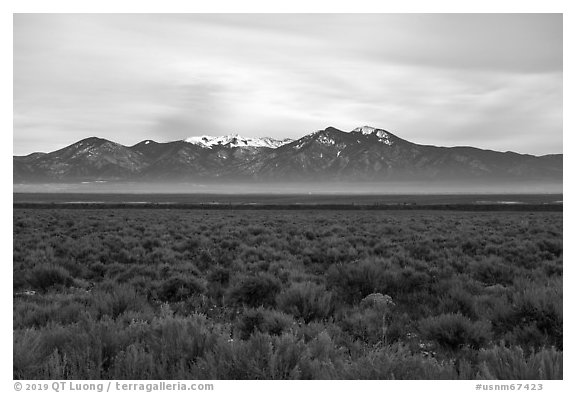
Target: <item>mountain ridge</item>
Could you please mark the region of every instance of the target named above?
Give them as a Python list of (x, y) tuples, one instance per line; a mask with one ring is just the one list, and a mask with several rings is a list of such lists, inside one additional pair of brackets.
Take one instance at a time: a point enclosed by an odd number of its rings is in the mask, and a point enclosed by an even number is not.
[(221, 181), (348, 181), (465, 180), (562, 180), (562, 154), (549, 154), (541, 156), (511, 152), (501, 152), (467, 146), (446, 147), (417, 144), (403, 139), (384, 129), (368, 126), (357, 127), (348, 133), (331, 126), (306, 135), (296, 140), (267, 138), (247, 138), (234, 134), (218, 137), (203, 136), (168, 142), (158, 142), (148, 139), (131, 146), (126, 146), (99, 137), (90, 137), (49, 153), (33, 153), (26, 156), (13, 156), (13, 183), (107, 181), (189, 181), (194, 180)]
[(211, 148), (215, 146), (238, 147), (265, 147), (276, 148), (284, 144), (292, 142), (294, 140), (287, 138), (280, 140), (269, 137), (243, 137), (236, 133), (234, 134), (230, 134), (223, 136), (215, 137), (206, 135), (189, 137), (183, 140), (186, 142), (196, 144), (202, 147)]

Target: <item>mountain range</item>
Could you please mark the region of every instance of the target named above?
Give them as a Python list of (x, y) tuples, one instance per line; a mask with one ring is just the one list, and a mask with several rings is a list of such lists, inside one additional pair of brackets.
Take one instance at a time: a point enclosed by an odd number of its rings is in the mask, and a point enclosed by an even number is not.
[(13, 183), (59, 183), (105, 181), (155, 182), (160, 181), (270, 182), (309, 181), (364, 181), (368, 182), (411, 181), (562, 181), (563, 155), (559, 154), (539, 156), (509, 152), (500, 152), (469, 147), (443, 147), (411, 143), (383, 129), (365, 126), (346, 132), (331, 127), (311, 133), (299, 139), (245, 138), (236, 134), (220, 137), (202, 136), (164, 143), (146, 140), (132, 146), (126, 146), (101, 138), (91, 137), (50, 153), (33, 153), (27, 156), (13, 156)]

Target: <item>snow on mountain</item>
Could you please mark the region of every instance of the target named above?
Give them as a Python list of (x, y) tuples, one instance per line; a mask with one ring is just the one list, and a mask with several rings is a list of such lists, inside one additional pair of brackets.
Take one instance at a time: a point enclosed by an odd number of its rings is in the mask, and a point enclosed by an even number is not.
[(363, 127), (358, 127), (351, 131), (354, 132), (359, 132), (363, 134), (364, 135), (368, 135), (373, 133), (376, 129), (376, 128), (368, 126), (361, 126)]
[[(293, 142), (293, 140), (288, 138), (280, 140), (268, 137), (243, 137), (237, 134), (228, 134), (230, 135), (216, 137), (207, 135), (189, 137), (185, 139), (186, 142), (198, 145), (204, 148), (211, 148), (215, 146), (236, 147), (258, 147), (277, 148), (283, 145)], [(394, 143), (387, 132), (384, 130), (368, 126), (354, 128), (350, 133), (359, 133), (366, 136), (373, 135), (377, 137), (379, 142), (390, 146)], [(335, 142), (325, 135), (321, 135), (318, 139), (319, 142), (326, 145), (333, 145)], [(323, 130), (321, 130), (309, 135), (310, 137), (323, 132)]]
[(276, 148), (285, 144), (292, 142), (292, 139), (287, 138), (282, 140), (278, 140), (273, 138), (267, 137), (258, 138), (244, 137), (237, 134), (232, 134), (224, 136), (216, 137), (206, 135), (190, 137), (184, 140), (187, 142), (201, 146), (205, 148), (211, 148), (214, 146), (239, 147), (261, 147)]
[(504, 153), (467, 147), (440, 147), (416, 144), (402, 139), (383, 129), (365, 126), (347, 132), (331, 127), (308, 134), (295, 141), (266, 138), (247, 138), (236, 135), (219, 136), (195, 136), (184, 140), (159, 143), (152, 140), (145, 140), (129, 147), (96, 137), (87, 138), (53, 152), (13, 158), (13, 178), (16, 182), (27, 183), (118, 181), (180, 181), (226, 179), (254, 181), (278, 180), (287, 181), (367, 181), (474, 180), (481, 179), (498, 182), (513, 180), (552, 180), (561, 184), (563, 155), (552, 155), (539, 157), (508, 152)]
[(375, 128), (370, 126), (361, 126), (363, 127), (358, 127), (351, 131), (353, 132), (360, 133), (363, 135), (374, 135), (378, 137), (379, 141), (379, 142), (383, 143), (387, 145), (392, 145), (394, 142), (390, 139), (390, 135), (384, 130)]
[(321, 143), (325, 145), (335, 145), (336, 143), (333, 139), (325, 135), (320, 135), (317, 140)]
[(190, 137), (186, 138), (185, 141), (186, 142), (202, 146), (203, 147), (209, 148), (216, 144), (218, 144), (214, 141), (218, 138), (212, 136), (202, 135), (203, 136), (198, 136)]
[(276, 148), (289, 143), (293, 142), (294, 140), (289, 138), (285, 138), (281, 140), (274, 139), (274, 138), (267, 137), (263, 137), (261, 138), (256, 138), (254, 139), (258, 139), (262, 142), (266, 143), (267, 147)]

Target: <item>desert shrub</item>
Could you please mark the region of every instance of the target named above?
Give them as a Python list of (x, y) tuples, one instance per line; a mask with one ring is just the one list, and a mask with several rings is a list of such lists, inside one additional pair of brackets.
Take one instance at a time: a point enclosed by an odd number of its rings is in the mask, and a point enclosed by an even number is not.
[(361, 341), (372, 344), (382, 342), (387, 339), (388, 327), (391, 316), (391, 311), (395, 305), (390, 296), (379, 293), (375, 293), (367, 296), (360, 302), (360, 305), (347, 312), (342, 321), (344, 329)]
[(195, 238), (189, 238), (191, 239), (186, 239), (182, 241), (175, 243), (173, 247), (174, 250), (180, 252), (186, 252), (184, 251), (194, 252), (201, 246), (201, 242), (199, 239)]
[(222, 267), (218, 267), (209, 273), (207, 277), (208, 283), (208, 295), (214, 299), (220, 302), (225, 293), (225, 289), (228, 287), (230, 279), (230, 270)]
[(411, 353), (407, 347), (401, 344), (394, 344), (388, 346), (382, 347), (368, 353), (362, 357), (351, 363), (343, 370), (342, 377), (346, 379), (369, 379), (373, 380), (388, 379), (455, 379), (456, 373), (450, 364), (442, 363), (433, 358), (426, 358), (419, 355)]
[(116, 318), (127, 311), (142, 312), (150, 311), (151, 307), (143, 296), (142, 296), (130, 285), (123, 284), (119, 285), (115, 285), (110, 289), (97, 288), (93, 290), (92, 296), (90, 297), (91, 305), (95, 313), (96, 318), (101, 318), (104, 316), (108, 316), (112, 318)]
[[(43, 329), (28, 329), (14, 333), (14, 375), (20, 375), (25, 374), (28, 378), (41, 379), (55, 378), (60, 379), (81, 375), (71, 373), (79, 371), (77, 367), (72, 371), (73, 365), (90, 366), (95, 370), (100, 371), (94, 364), (89, 362), (85, 356), (88, 342), (79, 336), (77, 327), (68, 329), (60, 325), (53, 325)], [(68, 359), (67, 365), (57, 361), (56, 356), (63, 353), (67, 353)], [(86, 336), (86, 331), (80, 333)]]
[(148, 252), (151, 252), (154, 248), (158, 248), (162, 245), (159, 239), (155, 238), (147, 238), (143, 240), (141, 244), (144, 249)]
[(184, 378), (188, 372), (189, 364), (194, 362), (211, 351), (221, 342), (225, 342), (229, 337), (218, 327), (210, 323), (204, 316), (194, 314), (188, 317), (168, 316), (154, 319), (150, 325), (151, 335), (147, 342), (149, 350), (153, 355), (156, 362), (162, 365), (165, 378)]
[(463, 253), (470, 256), (474, 256), (478, 254), (477, 253), (481, 251), (485, 245), (485, 242), (479, 241), (474, 239), (470, 239), (462, 242), (460, 247)]
[(472, 319), (478, 319), (478, 312), (474, 298), (470, 293), (460, 286), (451, 288), (446, 294), (440, 296), (438, 307), (438, 310), (442, 313), (448, 314), (451, 313), (460, 313), (465, 316)]
[(524, 349), (528, 350), (532, 348), (536, 348), (539, 349), (545, 345), (549, 345), (551, 341), (549, 336), (548, 336), (540, 330), (535, 322), (531, 321), (532, 322), (526, 322), (522, 324), (511, 327), (504, 332), (501, 336), (507, 345), (517, 345)]
[(98, 261), (91, 263), (89, 266), (89, 272), (87, 276), (87, 278), (94, 279), (102, 279), (105, 275), (107, 268), (106, 270), (106, 265), (99, 261)]
[(273, 306), (275, 302), (275, 297), (280, 290), (281, 286), (280, 281), (276, 278), (268, 274), (258, 274), (253, 276), (245, 275), (239, 278), (237, 282), (227, 291), (227, 303), (238, 305), (243, 304), (251, 307), (266, 306)]
[(528, 269), (536, 269), (544, 257), (551, 256), (541, 252), (540, 250), (534, 242), (524, 239), (515, 238), (507, 243), (505, 247), (499, 247), (494, 253), (502, 257), (504, 262), (508, 264)]
[(193, 276), (183, 277), (173, 276), (162, 283), (158, 289), (158, 298), (163, 301), (174, 302), (182, 301), (192, 296), (204, 293), (206, 290), (205, 284), (199, 279)]
[(471, 269), (472, 277), (477, 280), (488, 285), (492, 285), (499, 284), (508, 285), (512, 283), (516, 274), (514, 267), (504, 263), (500, 258), (493, 257), (489, 257), (482, 260), (473, 262)]
[(77, 322), (87, 317), (86, 298), (82, 298), (70, 297), (62, 299), (59, 295), (46, 302), (42, 301), (38, 302), (31, 301), (27, 302), (17, 302), (14, 306), (14, 319), (13, 324), (15, 329), (33, 327), (40, 327), (45, 326), (51, 323), (57, 323), (65, 325)]
[(366, 309), (361, 309), (356, 307), (346, 313), (342, 320), (342, 325), (345, 331), (351, 334), (354, 338), (366, 343), (373, 344), (381, 342), (385, 339), (385, 331), (386, 327), (383, 316), (382, 314), (374, 310)]
[(146, 345), (141, 343), (134, 343), (129, 345), (126, 349), (119, 351), (114, 360), (113, 369), (112, 367), (110, 378), (117, 379), (133, 378), (142, 380), (151, 379), (162, 378), (162, 371), (161, 367), (154, 358), (154, 354), (147, 350)]
[(211, 249), (206, 247), (207, 248), (202, 248), (198, 250), (198, 254), (197, 257), (194, 261), (195, 265), (201, 270), (203, 271), (209, 268), (216, 263), (216, 261), (214, 253)]
[(38, 265), (31, 270), (28, 279), (28, 283), (32, 288), (44, 291), (53, 286), (72, 286), (73, 280), (68, 271), (64, 268), (57, 265), (50, 264), (48, 265)]
[(412, 258), (422, 260), (428, 261), (432, 260), (434, 247), (429, 241), (422, 241), (417, 243), (407, 244), (405, 247), (409, 254)]
[(327, 276), (327, 282), (328, 288), (333, 288), (341, 299), (349, 303), (355, 303), (371, 293), (379, 291), (385, 276), (390, 274), (387, 270), (391, 266), (377, 259), (371, 259), (352, 264), (341, 264), (333, 265), (328, 269)]
[(547, 276), (562, 276), (563, 272), (563, 268), (562, 261), (561, 259), (555, 259), (548, 261), (544, 261), (542, 264), (542, 268), (546, 275)]
[(537, 349), (544, 346), (554, 346), (562, 349), (563, 341), (563, 332), (562, 287), (560, 279), (555, 278), (539, 282), (533, 282), (525, 279), (517, 280), (512, 288), (508, 292), (509, 298), (491, 296), (485, 302), (493, 303), (492, 310), (487, 314), (493, 324), (493, 329), (499, 338), (504, 338), (507, 344), (521, 346), (526, 350), (533, 348)]
[[(198, 361), (192, 370), (197, 379), (317, 379), (334, 378), (337, 374), (335, 366), (330, 358), (331, 352), (332, 343), (327, 336), (312, 344), (307, 344), (301, 339), (290, 333), (286, 333), (280, 336), (272, 336), (262, 333), (254, 333), (248, 340), (228, 343), (220, 343), (218, 347)], [(312, 348), (314, 354), (310, 353)]]
[(395, 306), (395, 304), (392, 299), (389, 295), (383, 295), (380, 293), (372, 293), (364, 298), (360, 303), (360, 307), (363, 309), (372, 309), (382, 313), (383, 315), (389, 312), (390, 309)]
[(224, 268), (219, 267), (214, 270), (208, 275), (208, 280), (211, 285), (213, 284), (228, 285), (230, 278), (230, 272), (229, 270)]
[(521, 342), (525, 347), (529, 346), (538, 347), (545, 345), (553, 345), (562, 349), (563, 333), (563, 314), (562, 303), (558, 301), (562, 298), (562, 287), (561, 283), (558, 279), (554, 279), (544, 286), (533, 283), (526, 285), (525, 289), (514, 293), (513, 300), (514, 307), (510, 322), (514, 323), (515, 327), (529, 325), (533, 324), (538, 332), (542, 335), (542, 339), (538, 341)]
[(268, 310), (260, 307), (257, 309), (246, 309), (239, 318), (235, 326), (237, 332), (240, 338), (244, 340), (248, 339), (253, 332), (258, 332), (267, 333), (271, 335), (279, 335), (291, 328), (295, 323), (292, 317), (281, 312), (272, 310)]
[(125, 271), (119, 274), (115, 278), (115, 280), (120, 283), (133, 282), (142, 279), (147, 280), (149, 283), (157, 278), (157, 273), (152, 267), (144, 265), (132, 265)]
[(298, 328), (294, 332), (297, 337), (304, 340), (304, 342), (309, 343), (323, 333), (328, 334), (336, 347), (347, 351), (351, 355), (355, 355), (360, 354), (363, 350), (361, 342), (353, 339), (350, 335), (341, 328), (341, 322), (330, 320), (332, 321), (313, 322), (306, 324), (298, 324)]
[(301, 318), (307, 323), (313, 320), (321, 320), (331, 315), (333, 307), (332, 295), (323, 285), (319, 285), (309, 282), (296, 283), (281, 292), (276, 298), (276, 302), (280, 310), (293, 315), (297, 318)]
[(442, 347), (451, 351), (455, 351), (466, 346), (477, 349), (487, 344), (491, 338), (492, 334), (490, 324), (484, 321), (474, 322), (460, 314), (442, 314), (437, 316), (426, 318), (420, 321), (419, 326), (420, 332), (424, 338), (437, 342)]
[(24, 289), (28, 285), (27, 272), (28, 271), (21, 269), (17, 269), (19, 270), (14, 269), (13, 274), (13, 291), (18, 291)]
[[(354, 304), (371, 293), (383, 292), (395, 298), (410, 295), (414, 297), (413, 302), (419, 303), (418, 297), (426, 292), (434, 279), (424, 272), (417, 271), (411, 266), (398, 266), (399, 262), (393, 264), (390, 260), (370, 258), (353, 264), (341, 265), (334, 265), (329, 268), (327, 274), (328, 287), (333, 288), (341, 300)], [(408, 263), (415, 262), (408, 259)]]
[(42, 343), (41, 334), (35, 329), (25, 329), (23, 330), (15, 330), (13, 337), (13, 374), (15, 379), (28, 379), (32, 376), (34, 376), (38, 362), (41, 360), (39, 355), (41, 351)]
[[(215, 348), (218, 342), (226, 342), (226, 334), (199, 315), (180, 317), (165, 314), (148, 322), (133, 320), (128, 324), (124, 321), (112, 321), (105, 318), (99, 321), (86, 321), (80, 324), (67, 327), (52, 326), (40, 331), (32, 330), (15, 337), (18, 354), (14, 370), (15, 375), (25, 374), (37, 379), (107, 379), (111, 378), (130, 379), (139, 377), (151, 379), (167, 378), (178, 379), (195, 376), (190, 373), (190, 365)], [(29, 351), (29, 356), (23, 353)]]
[(195, 374), (199, 375), (200, 379), (269, 379), (271, 360), (273, 353), (272, 338), (266, 334), (258, 333), (251, 336), (248, 340), (228, 343), (221, 343), (214, 351), (198, 361)]
[(61, 352), (56, 348), (45, 360), (41, 367), (39, 372), (43, 379), (71, 379), (82, 375), (86, 379), (96, 379), (101, 378), (100, 370), (97, 365), (87, 354), (75, 353), (73, 357), (71, 357), (66, 353)]
[(563, 243), (561, 238), (559, 239), (543, 239), (538, 242), (537, 245), (540, 250), (551, 254), (555, 257), (560, 257), (563, 252)]
[(463, 213), (453, 212), (237, 211), (154, 209), (126, 209), (98, 211), (59, 209), (14, 209), (14, 306), (13, 311), (14, 379), (146, 379), (255, 378), (259, 379), (394, 378), (562, 378), (562, 215), (557, 213)]
[(489, 379), (522, 380), (559, 380), (563, 379), (563, 358), (562, 353), (554, 348), (545, 348), (536, 353), (532, 352), (527, 354), (519, 347), (508, 348), (501, 346), (497, 346), (493, 348), (479, 351), (479, 360), (480, 362), (479, 373), (482, 378)]
[(384, 275), (386, 279), (380, 289), (396, 297), (401, 294), (422, 292), (426, 290), (428, 285), (434, 280), (426, 272), (416, 271), (411, 265), (400, 269), (392, 275)]
[[(275, 357), (280, 360), (279, 364), (284, 366), (284, 372), (279, 375), (288, 374), (290, 378), (308, 379), (331, 379), (338, 378), (345, 363), (347, 358), (344, 354), (342, 348), (336, 346), (329, 333), (325, 329), (311, 340), (305, 343), (296, 337), (291, 335), (284, 335), (277, 340), (275, 344)], [(293, 368), (289, 367), (295, 362), (295, 356), (297, 360), (297, 365)]]

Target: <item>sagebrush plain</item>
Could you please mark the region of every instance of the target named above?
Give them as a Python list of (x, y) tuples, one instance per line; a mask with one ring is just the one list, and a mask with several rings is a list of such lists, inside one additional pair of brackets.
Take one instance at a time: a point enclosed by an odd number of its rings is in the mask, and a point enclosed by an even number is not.
[(562, 379), (563, 322), (562, 305), (562, 212), (348, 211), (326, 211), (119, 209), (15, 209), (14, 214), (14, 243), (13, 374), (15, 379), (477, 379)]

